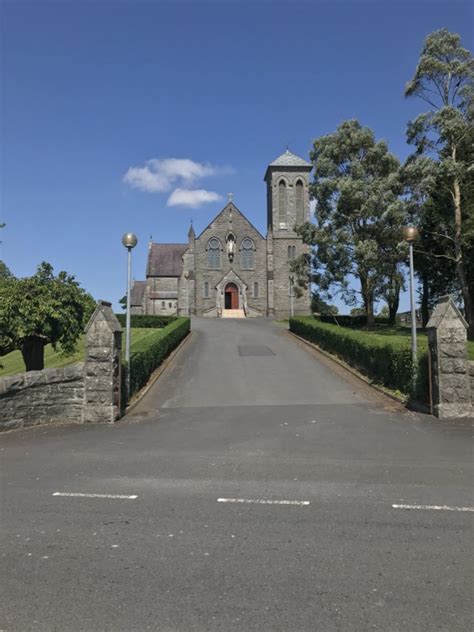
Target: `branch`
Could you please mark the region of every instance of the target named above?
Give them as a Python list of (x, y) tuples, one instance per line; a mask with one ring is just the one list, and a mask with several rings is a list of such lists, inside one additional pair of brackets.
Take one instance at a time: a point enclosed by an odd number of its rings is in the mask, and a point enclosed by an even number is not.
[(419, 93), (418, 92), (417, 96), (429, 104), (436, 110), (438, 110), (439, 106), (428, 98), (428, 97)]
[(457, 263), (459, 259), (448, 255), (440, 254), (429, 253), (421, 250), (414, 249), (414, 252), (421, 254), (428, 257), (440, 258), (444, 258), (454, 262)]
[(443, 237), (455, 243), (455, 239), (445, 234), (434, 232), (428, 231), (424, 231), (428, 234)]

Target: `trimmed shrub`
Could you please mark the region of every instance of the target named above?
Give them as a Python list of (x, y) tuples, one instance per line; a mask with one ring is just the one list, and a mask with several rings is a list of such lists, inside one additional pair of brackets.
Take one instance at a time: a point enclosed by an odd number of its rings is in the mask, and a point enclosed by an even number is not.
[[(131, 347), (130, 368), (130, 397), (144, 386), (153, 372), (190, 332), (190, 318), (180, 317), (175, 319), (161, 330), (139, 342)], [(124, 380), (128, 366), (124, 365), (123, 375)]]
[[(322, 314), (314, 317), (323, 322), (338, 325), (344, 327), (359, 328), (366, 327), (367, 319), (366, 315), (359, 315), (355, 316), (347, 315), (340, 315)], [(388, 317), (375, 317), (375, 323), (379, 325), (390, 325)]]
[[(153, 315), (131, 314), (131, 328), (154, 328), (159, 329), (164, 327), (177, 320), (178, 316), (157, 315)], [(116, 315), (122, 327), (126, 327), (126, 314), (122, 313)]]
[(421, 353), (419, 359), (419, 367), (416, 387), (413, 390), (412, 377), (412, 359), (409, 339), (402, 340), (388, 336), (380, 336), (366, 331), (353, 329), (322, 322), (312, 317), (290, 318), (290, 331), (316, 344), (323, 349), (338, 356), (375, 382), (421, 400), (426, 401), (428, 394), (428, 380), (427, 353)]

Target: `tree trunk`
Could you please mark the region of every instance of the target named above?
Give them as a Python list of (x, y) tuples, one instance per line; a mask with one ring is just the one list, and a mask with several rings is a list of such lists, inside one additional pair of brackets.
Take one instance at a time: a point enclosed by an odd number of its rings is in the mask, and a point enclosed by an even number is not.
[(42, 370), (44, 367), (44, 349), (45, 343), (44, 339), (37, 336), (31, 336), (24, 340), (21, 347), (21, 351), (27, 372), (34, 370)]
[(397, 279), (392, 282), (392, 290), (388, 294), (386, 298), (389, 311), (389, 325), (396, 325), (396, 316), (398, 311), (399, 305), (400, 294), (401, 284)]
[(374, 304), (374, 295), (373, 291), (370, 287), (370, 281), (368, 277), (364, 274), (360, 274), (359, 277), (361, 285), (361, 291), (363, 299), (364, 307), (366, 315), (366, 324), (367, 328), (372, 329), (375, 327)]
[[(466, 318), (468, 325), (468, 335), (469, 339), (474, 340), (474, 304), (470, 292), (465, 272), (462, 249), (462, 223), (461, 200), (461, 194), (459, 180), (455, 177), (453, 183), (453, 190), (452, 194), (454, 203), (455, 221), (454, 241), (456, 262), (456, 269), (460, 284), (463, 298)], [(456, 145), (452, 150), (452, 157), (454, 162), (456, 162)]]
[(396, 317), (398, 310), (399, 301), (397, 299), (396, 303), (389, 303), (388, 306), (389, 312), (388, 321), (389, 325), (395, 325), (396, 323)]
[(425, 273), (423, 273), (422, 278), (422, 289), (421, 306), (422, 328), (425, 329), (429, 319), (429, 290), (428, 275)]
[(370, 295), (366, 306), (367, 326), (368, 329), (372, 329), (375, 328), (375, 324), (374, 305), (373, 295)]

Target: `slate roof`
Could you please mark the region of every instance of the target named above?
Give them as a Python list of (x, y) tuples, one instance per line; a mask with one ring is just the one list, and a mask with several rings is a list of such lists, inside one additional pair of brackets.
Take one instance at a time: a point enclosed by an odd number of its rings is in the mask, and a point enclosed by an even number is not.
[(287, 149), (287, 150), (272, 162), (268, 167), (281, 167), (279, 166), (288, 167), (311, 167), (312, 169), (312, 164), (308, 162), (302, 158), (294, 154)]
[(147, 267), (146, 276), (173, 277), (177, 277), (181, 276), (183, 266), (182, 257), (188, 247), (188, 244), (164, 244), (152, 243), (148, 253)]
[(147, 284), (146, 281), (134, 281), (131, 291), (131, 306), (142, 306), (143, 295)]

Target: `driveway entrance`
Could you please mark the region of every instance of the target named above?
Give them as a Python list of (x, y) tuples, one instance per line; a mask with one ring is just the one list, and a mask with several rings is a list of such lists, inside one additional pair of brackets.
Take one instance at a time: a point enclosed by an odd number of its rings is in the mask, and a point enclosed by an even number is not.
[(240, 319), (192, 319), (192, 334), (136, 407), (120, 423), (40, 427), (4, 433), (0, 438), (2, 467), (0, 547), (3, 567), (1, 628), (10, 632), (46, 631), (89, 632), (257, 632), (464, 631), (472, 628), (472, 458), (469, 427), (400, 411), (397, 405), (346, 374), (265, 318)]

